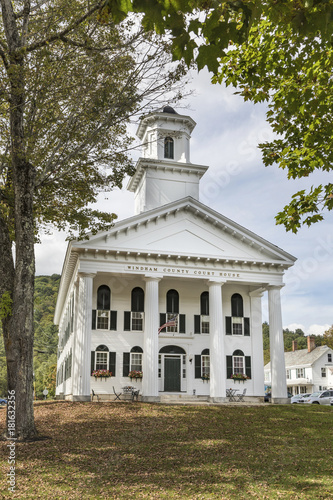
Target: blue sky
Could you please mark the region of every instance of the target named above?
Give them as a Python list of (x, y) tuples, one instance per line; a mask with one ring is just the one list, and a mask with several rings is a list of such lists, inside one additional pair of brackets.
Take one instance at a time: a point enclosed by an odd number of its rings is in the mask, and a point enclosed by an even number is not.
[[(190, 87), (195, 91), (182, 105), (174, 108), (180, 113), (189, 115), (198, 123), (192, 134), (191, 147), (191, 163), (209, 165), (209, 170), (202, 179), (200, 187), (200, 201), (287, 251), (298, 259), (294, 267), (285, 274), (286, 285), (282, 291), (283, 317), (283, 326), (291, 329), (302, 328), (306, 334), (322, 334), (333, 322), (333, 292), (332, 288), (333, 266), (333, 213), (327, 214), (324, 221), (310, 227), (301, 229), (297, 235), (287, 233), (282, 226), (276, 226), (274, 217), (288, 202), (292, 194), (313, 184), (328, 181), (329, 175), (319, 173), (309, 179), (287, 180), (286, 172), (276, 167), (264, 167), (257, 144), (273, 138), (269, 125), (265, 121), (265, 105), (245, 104), (239, 95), (234, 95), (234, 89), (211, 84), (208, 73), (194, 74)], [(41, 245), (36, 245), (36, 266), (37, 274), (61, 273), (62, 265), (66, 250), (65, 233), (43, 236)], [(124, 190), (111, 192), (106, 202), (101, 195), (100, 204), (118, 214), (119, 220), (131, 216), (134, 210), (133, 194)], [(267, 297), (263, 299), (263, 319), (268, 320)]]

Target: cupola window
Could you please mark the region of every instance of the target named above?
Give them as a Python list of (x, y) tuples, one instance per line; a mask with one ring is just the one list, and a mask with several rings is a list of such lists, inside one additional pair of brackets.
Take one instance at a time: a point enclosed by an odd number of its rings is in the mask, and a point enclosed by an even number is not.
[(164, 158), (170, 159), (174, 159), (174, 140), (170, 137), (166, 137), (164, 140)]

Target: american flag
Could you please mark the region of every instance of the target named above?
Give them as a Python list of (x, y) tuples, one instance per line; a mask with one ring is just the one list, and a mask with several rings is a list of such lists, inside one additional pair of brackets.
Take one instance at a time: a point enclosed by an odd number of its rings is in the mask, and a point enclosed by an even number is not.
[(177, 325), (177, 320), (178, 316), (176, 315), (171, 318), (164, 324), (160, 326), (158, 330), (158, 335), (164, 328), (169, 327), (176, 327)]

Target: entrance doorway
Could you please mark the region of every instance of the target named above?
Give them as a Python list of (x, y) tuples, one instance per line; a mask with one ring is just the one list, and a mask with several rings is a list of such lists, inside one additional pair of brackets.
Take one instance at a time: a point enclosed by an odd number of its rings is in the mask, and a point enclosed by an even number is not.
[(181, 388), (181, 356), (164, 356), (164, 391), (169, 392), (180, 392)]

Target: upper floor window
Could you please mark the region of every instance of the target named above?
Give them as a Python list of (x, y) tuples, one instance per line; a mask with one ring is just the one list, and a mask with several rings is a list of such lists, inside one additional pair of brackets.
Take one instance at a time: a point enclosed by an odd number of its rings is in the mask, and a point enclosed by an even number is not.
[(200, 298), (200, 315), (194, 315), (194, 333), (209, 333), (209, 293), (210, 292), (206, 291), (201, 293)]
[(332, 354), (330, 353), (328, 353), (328, 362), (331, 363), (332, 361)]
[(172, 289), (167, 292), (166, 301), (166, 312), (169, 313), (173, 313), (178, 314), (179, 312), (179, 295), (177, 291), (173, 289)]
[(291, 378), (291, 371), (292, 370), (288, 369), (286, 371), (286, 378), (289, 379)]
[(327, 368), (323, 367), (321, 369), (321, 377), (326, 377), (326, 369)]
[(143, 288), (137, 287), (132, 290), (131, 297), (131, 329), (135, 331), (143, 331), (144, 307), (144, 293)]
[(297, 368), (296, 371), (296, 378), (304, 378), (305, 376), (305, 369), (303, 368)]
[(110, 288), (106, 285), (102, 285), (98, 288), (97, 293), (97, 309), (100, 310), (110, 310), (111, 294)]
[(174, 159), (174, 140), (170, 137), (166, 137), (164, 140), (164, 158), (170, 159)]
[(244, 318), (243, 305), (243, 297), (237, 293), (232, 295), (231, 300), (231, 317), (226, 317), (226, 335), (239, 335), (250, 336), (250, 323), (249, 318)]

